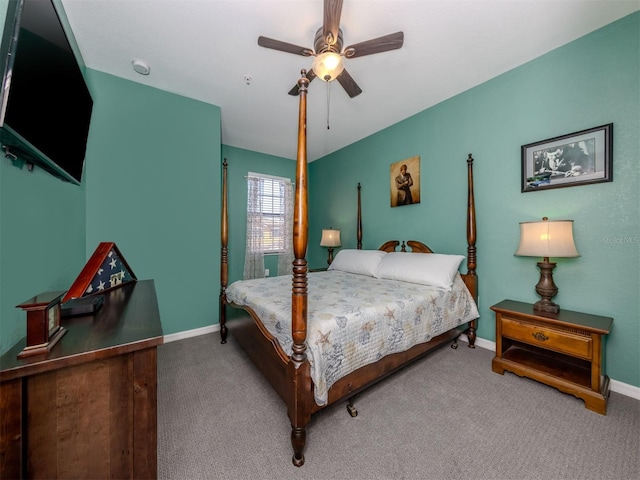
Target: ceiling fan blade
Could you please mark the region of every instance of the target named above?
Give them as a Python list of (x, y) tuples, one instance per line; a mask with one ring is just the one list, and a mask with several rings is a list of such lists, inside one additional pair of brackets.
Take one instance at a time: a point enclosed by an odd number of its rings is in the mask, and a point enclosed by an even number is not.
[(258, 45), (263, 47), (285, 52), (305, 56), (310, 56), (314, 53), (311, 49), (299, 46), (285, 42), (277, 40), (262, 36), (258, 36)]
[[(309, 82), (314, 81), (312, 80), (316, 78), (316, 75), (312, 69), (311, 69), (307, 72), (306, 77), (309, 81)], [(297, 84), (288, 92), (289, 95), (296, 96), (299, 94), (299, 88)]]
[(352, 98), (362, 93), (361, 89), (349, 74), (345, 68), (338, 76), (336, 79), (342, 86), (349, 96)]
[(326, 44), (330, 46), (336, 43), (339, 33), (339, 26), (343, 1), (344, 0), (324, 0), (323, 38), (324, 38)]
[(346, 47), (344, 51), (345, 57), (350, 58), (359, 57), (401, 48), (404, 40), (404, 34), (402, 31), (387, 35), (366, 41)]

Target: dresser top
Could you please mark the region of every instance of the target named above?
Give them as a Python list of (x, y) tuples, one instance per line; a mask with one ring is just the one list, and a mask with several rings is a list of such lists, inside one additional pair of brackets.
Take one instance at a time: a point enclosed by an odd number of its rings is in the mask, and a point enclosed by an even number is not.
[(21, 340), (0, 358), (0, 382), (44, 372), (136, 351), (163, 344), (163, 335), (154, 282), (153, 280), (143, 280), (129, 283), (104, 293), (104, 304), (95, 314), (64, 318), (60, 322), (68, 332), (61, 339), (48, 353), (20, 359), (16, 356), (25, 347), (25, 339)]

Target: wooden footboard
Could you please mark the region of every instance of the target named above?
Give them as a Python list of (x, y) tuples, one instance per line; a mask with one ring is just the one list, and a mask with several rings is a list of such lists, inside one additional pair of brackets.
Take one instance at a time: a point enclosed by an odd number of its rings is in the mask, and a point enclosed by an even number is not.
[(275, 338), (263, 327), (262, 323), (250, 309), (246, 309), (246, 313), (230, 322), (233, 337), (256, 366), (262, 373), (282, 399), (287, 403), (290, 386), (288, 371), (289, 356), (283, 351)]
[[(291, 357), (287, 355), (251, 309), (242, 307), (247, 313), (227, 325), (226, 312), (227, 303), (226, 292), (228, 280), (228, 249), (227, 160), (223, 162), (221, 249), (220, 331), (221, 342), (225, 343), (229, 331), (260, 370), (286, 404), (291, 426), (291, 442), (293, 450), (293, 463), (297, 466), (303, 465), (306, 439), (306, 427), (311, 419), (311, 415), (323, 408), (315, 403), (307, 351), (307, 287), (308, 283), (306, 253), (308, 245), (308, 209), (306, 133), (306, 98), (309, 81), (303, 69), (298, 84), (300, 100), (299, 111), (298, 149), (296, 168), (293, 239), (292, 300), (291, 316), (293, 345)], [(352, 396), (440, 346), (457, 339), (464, 332), (468, 335), (470, 348), (474, 346), (476, 326), (475, 319), (466, 327), (462, 326), (444, 333), (426, 343), (417, 345), (407, 351), (389, 355), (373, 364), (362, 367), (334, 383), (328, 394), (328, 405)], [(473, 181), (473, 159), (470, 153), (467, 160), (468, 174), (467, 242), (467, 273), (462, 275), (463, 280), (477, 304), (478, 292), (478, 281), (476, 273), (476, 232)], [(358, 205), (357, 248), (362, 249), (362, 234), (360, 192), (361, 187), (358, 183)], [(407, 246), (416, 252), (427, 253), (432, 251), (425, 245), (416, 241), (407, 241)], [(400, 245), (400, 241), (389, 241), (380, 248), (386, 251), (393, 251)]]

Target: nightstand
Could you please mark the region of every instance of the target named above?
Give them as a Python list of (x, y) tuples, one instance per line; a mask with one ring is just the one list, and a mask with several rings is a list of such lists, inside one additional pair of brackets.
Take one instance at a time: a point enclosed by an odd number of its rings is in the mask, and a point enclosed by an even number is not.
[(558, 314), (534, 311), (532, 304), (509, 300), (505, 300), (491, 307), (496, 314), (496, 355), (492, 361), (492, 371), (503, 375), (505, 370), (552, 386), (563, 392), (573, 395), (584, 400), (586, 408), (605, 415), (609, 388), (609, 379), (604, 372), (604, 336), (610, 332), (613, 322), (612, 318), (566, 310), (561, 310)]

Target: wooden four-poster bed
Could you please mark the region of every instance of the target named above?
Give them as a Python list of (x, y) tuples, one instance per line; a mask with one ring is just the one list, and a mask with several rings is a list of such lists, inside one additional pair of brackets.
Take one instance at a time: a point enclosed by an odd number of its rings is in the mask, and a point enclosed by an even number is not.
[[(312, 415), (326, 406), (347, 399), (350, 413), (356, 415), (352, 400), (357, 393), (436, 348), (450, 342), (455, 349), (458, 336), (465, 332), (472, 349), (476, 336), (478, 281), (476, 273), (476, 232), (473, 181), (473, 159), (470, 153), (467, 162), (467, 274), (458, 274), (459, 257), (450, 283), (434, 287), (422, 281), (422, 261), (450, 263), (456, 257), (433, 253), (429, 247), (418, 241), (402, 241), (401, 252), (395, 252), (400, 242), (393, 240), (372, 251), (362, 250), (362, 234), (360, 188), (358, 183), (357, 250), (341, 250), (327, 272), (309, 273), (305, 256), (308, 244), (308, 212), (306, 130), (306, 100), (308, 81), (304, 69), (299, 80), (299, 122), (293, 236), (294, 257), (292, 275), (228, 283), (228, 236), (227, 161), (223, 162), (221, 248), (220, 335), (224, 344), (230, 329), (234, 338), (265, 376), (285, 403), (292, 428), (293, 465), (303, 466), (307, 427)], [(418, 276), (417, 280), (394, 277), (398, 270), (388, 269), (391, 277), (384, 277), (383, 266), (393, 260)], [(227, 323), (225, 310), (228, 305), (245, 310), (248, 314)], [(276, 298), (285, 289), (285, 296), (271, 311), (263, 300)], [(439, 305), (435, 321), (428, 319), (431, 305)], [(386, 345), (387, 351), (368, 351), (373, 343)], [(327, 291), (330, 296), (320, 297), (320, 291)], [(257, 291), (257, 301), (249, 298)], [(416, 333), (419, 325), (427, 330)], [(414, 311), (404, 307), (413, 304)]]

